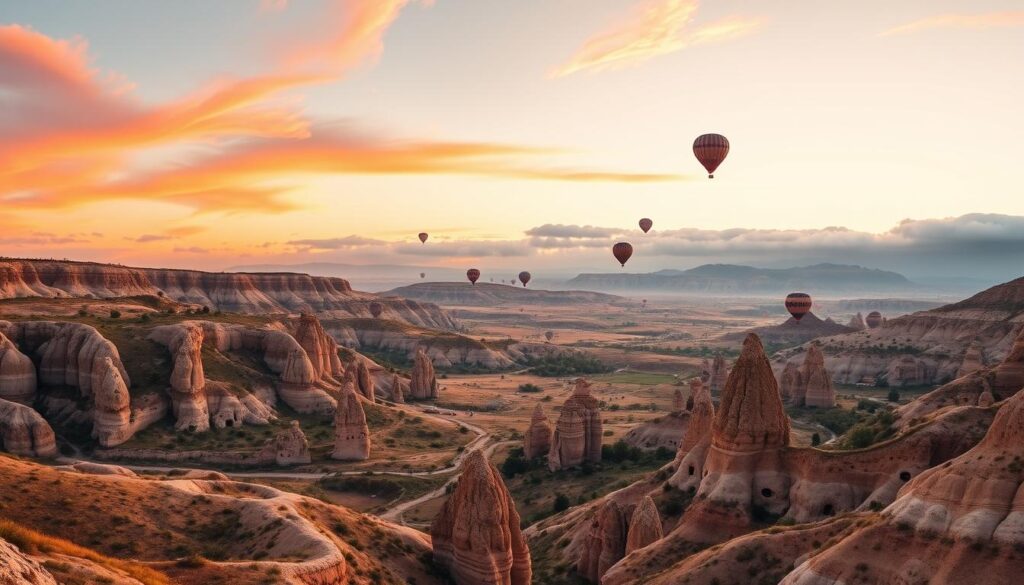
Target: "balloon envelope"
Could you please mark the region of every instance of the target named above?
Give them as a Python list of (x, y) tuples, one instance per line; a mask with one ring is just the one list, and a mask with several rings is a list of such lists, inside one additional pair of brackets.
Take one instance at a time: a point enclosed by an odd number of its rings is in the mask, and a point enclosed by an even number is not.
[(374, 318), (378, 318), (382, 313), (383, 309), (383, 305), (380, 303), (375, 301), (370, 303), (369, 308), (371, 314)]
[(425, 243), (429, 237), (427, 233), (426, 232), (422, 232), (418, 234), (418, 237), (421, 242), (421, 243)]
[(696, 138), (693, 144), (693, 151), (698, 161), (702, 164), (709, 174), (709, 178), (713, 178), (713, 174), (718, 167), (724, 160), (729, 152), (730, 146), (727, 138), (719, 134), (705, 134)]
[(552, 331), (546, 331), (544, 335), (548, 342), (552, 340), (554, 336), (554, 332)]
[(425, 273), (421, 272), (420, 275), (420, 279), (425, 278)]
[(619, 261), (623, 267), (632, 255), (633, 251), (633, 247), (628, 242), (620, 242), (613, 245), (612, 251), (615, 258)]
[(876, 328), (882, 323), (883, 319), (881, 313), (877, 311), (872, 311), (874, 312), (869, 313), (865, 319), (865, 322), (868, 327), (872, 329)]
[(526, 287), (528, 282), (531, 280), (531, 274), (527, 271), (523, 271), (519, 273), (518, 278), (524, 287)]
[(785, 300), (785, 306), (788, 312), (798, 321), (806, 314), (810, 311), (812, 304), (812, 300), (809, 294), (799, 292), (795, 292), (788, 295)]
[(473, 285), (479, 279), (481, 272), (477, 269), (473, 268), (466, 271), (467, 278)]
[(639, 221), (639, 225), (644, 233), (648, 233), (653, 225), (653, 221), (648, 218), (644, 218)]

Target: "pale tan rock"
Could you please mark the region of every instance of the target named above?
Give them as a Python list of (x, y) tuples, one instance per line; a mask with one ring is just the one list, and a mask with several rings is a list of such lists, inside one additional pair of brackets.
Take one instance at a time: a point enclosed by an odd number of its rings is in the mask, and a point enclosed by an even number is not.
[(487, 460), (482, 451), (476, 450), (467, 457), (456, 487), (434, 520), (431, 529), (435, 561), (447, 567), (456, 585), (530, 585), (532, 574), (530, 552), (520, 530), (520, 518), (510, 495), (499, 473)]
[(365, 460), (369, 457), (370, 449), (370, 443), (369, 432), (362, 404), (351, 380), (346, 380), (342, 387), (334, 417), (334, 430), (335, 436), (334, 449), (331, 458), (341, 460)]
[(4, 450), (17, 455), (29, 457), (52, 457), (57, 455), (57, 450), (54, 432), (45, 419), (29, 406), (6, 400), (0, 398), (0, 436)]
[(25, 556), (13, 545), (0, 538), (0, 584), (5, 585), (57, 585), (57, 582), (52, 575), (37, 562)]
[(633, 512), (629, 526), (625, 549), (625, 555), (660, 540), (663, 536), (662, 524), (659, 512), (652, 498), (648, 495), (643, 498)]
[(847, 325), (847, 326), (855, 331), (861, 331), (867, 328), (863, 315), (859, 312), (851, 318)]
[(888, 386), (896, 388), (910, 386), (925, 385), (930, 378), (928, 364), (923, 360), (908, 354), (904, 354), (890, 362), (886, 375)]
[(825, 366), (824, 357), (819, 347), (815, 345), (811, 345), (806, 353), (804, 362), (801, 368), (800, 375), (801, 389), (799, 393), (804, 397), (803, 405), (811, 407), (830, 408), (835, 407), (835, 392), (832, 385), (831, 377)]
[(301, 315), (298, 326), (294, 334), (295, 339), (306, 354), (317, 380), (330, 380), (340, 377), (344, 369), (338, 354), (338, 345), (332, 337), (326, 333), (322, 325), (315, 315), (306, 313)]
[(187, 321), (179, 324), (156, 327), (150, 334), (149, 339), (166, 346), (170, 352), (173, 366), (169, 383), (171, 394), (172, 410), (176, 420), (175, 429), (181, 431), (204, 432), (210, 429), (210, 410), (207, 402), (206, 385), (202, 356), (202, 351), (204, 340), (204, 330), (200, 323)]
[(590, 383), (579, 377), (572, 394), (564, 403), (554, 430), (548, 462), (549, 469), (553, 471), (578, 466), (585, 462), (599, 462), (601, 458), (601, 445), (603, 430), (601, 416), (597, 399), (590, 395)]
[(299, 421), (293, 420), (289, 428), (278, 434), (273, 441), (273, 448), (276, 464), (280, 466), (307, 464), (311, 462), (311, 457), (308, 440), (301, 429)]
[(525, 434), (524, 439), (524, 453), (526, 458), (531, 459), (538, 457), (545, 456), (550, 452), (552, 431), (548, 420), (544, 413), (542, 406), (538, 402), (533, 412), (530, 425)]
[(590, 530), (583, 545), (580, 557), (577, 562), (577, 573), (591, 583), (600, 583), (602, 576), (614, 565), (625, 556), (629, 525), (628, 510), (623, 509), (616, 500), (612, 499), (604, 503), (592, 520)]
[(977, 342), (972, 342), (964, 353), (963, 360), (959, 369), (956, 375), (959, 378), (984, 368), (984, 353), (981, 344)]
[(364, 360), (359, 359), (355, 365), (356, 371), (356, 387), (361, 395), (371, 403), (375, 403), (375, 386), (367, 364)]
[(391, 393), (392, 401), (400, 404), (405, 402), (402, 380), (397, 373), (392, 376)]
[(34, 400), (37, 384), (36, 369), (30, 357), (20, 352), (13, 342), (0, 332), (0, 398), (28, 405)]
[(696, 488), (703, 477), (703, 470), (708, 450), (711, 444), (711, 438), (715, 415), (714, 405), (709, 392), (702, 384), (694, 396), (694, 405), (691, 411), (687, 428), (676, 455), (676, 470), (667, 482), (674, 487), (683, 491)]
[(686, 410), (687, 401), (683, 394), (681, 387), (674, 387), (673, 393), (672, 412), (681, 412)]
[(438, 385), (433, 365), (431, 361), (423, 351), (422, 349), (418, 349), (415, 357), (410, 384), (410, 394), (408, 398), (415, 400), (421, 400), (436, 399), (438, 396)]
[(779, 383), (781, 399), (786, 403), (802, 404), (806, 388), (801, 379), (800, 370), (800, 366), (794, 361), (789, 361), (785, 365), (780, 377)]

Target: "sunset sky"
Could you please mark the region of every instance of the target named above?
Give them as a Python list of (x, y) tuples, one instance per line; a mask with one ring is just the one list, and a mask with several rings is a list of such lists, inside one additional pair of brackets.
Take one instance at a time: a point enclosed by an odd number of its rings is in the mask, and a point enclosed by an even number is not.
[[(936, 276), (959, 270), (991, 279), (1024, 264), (1024, 114), (1024, 3), (1017, 1), (873, 0), (858, 2), (686, 0), (374, 0), (88, 1), (35, 0), (0, 4), (0, 255), (82, 259), (217, 270), (242, 264), (332, 262), (530, 269), (540, 274), (617, 269), (608, 247), (623, 237), (638, 245), (630, 269), (688, 268), (705, 262), (731, 261), (780, 266), (831, 259)], [(690, 153), (693, 138), (709, 131), (727, 135), (733, 150), (712, 181)], [(644, 237), (635, 225), (645, 215), (656, 227)], [(415, 239), (419, 230), (432, 233), (425, 247)]]

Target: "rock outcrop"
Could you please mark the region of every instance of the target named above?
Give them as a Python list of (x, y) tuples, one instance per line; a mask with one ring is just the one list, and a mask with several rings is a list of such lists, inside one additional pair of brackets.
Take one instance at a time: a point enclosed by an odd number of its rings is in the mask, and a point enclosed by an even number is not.
[(803, 363), (798, 369), (793, 361), (787, 363), (780, 377), (781, 396), (783, 400), (799, 406), (805, 406), (825, 408), (831, 408), (835, 406), (835, 392), (832, 386), (831, 378), (825, 366), (824, 357), (820, 349), (816, 345), (811, 345), (805, 354)]
[(718, 393), (723, 389), (729, 374), (729, 369), (723, 356), (719, 354), (714, 357), (711, 367), (710, 377), (708, 381), (711, 393)]
[(681, 387), (675, 387), (673, 391), (672, 412), (681, 412), (687, 409), (687, 400), (684, 396)]
[(420, 348), (416, 354), (411, 376), (410, 389), (410, 395), (408, 398), (416, 400), (423, 400), (436, 399), (438, 396), (438, 385), (433, 365), (431, 361)]
[(401, 380), (397, 373), (392, 376), (391, 391), (391, 400), (396, 403), (400, 404), (405, 402), (402, 378)]
[(917, 386), (926, 384), (931, 377), (929, 370), (929, 365), (926, 361), (909, 354), (904, 354), (891, 362), (886, 373), (886, 378), (890, 387), (898, 388), (910, 386)]
[(335, 340), (326, 333), (319, 320), (313, 314), (302, 314), (293, 335), (298, 344), (304, 351), (317, 380), (328, 382), (335, 381), (344, 371), (338, 352), (339, 347)]
[(20, 352), (16, 346), (7, 337), (0, 333), (0, 398), (30, 405), (34, 398), (37, 387), (36, 369), (30, 357)]
[(715, 415), (714, 405), (709, 392), (702, 384), (694, 397), (694, 404), (691, 410), (687, 429), (676, 455), (675, 462), (676, 470), (667, 482), (682, 492), (697, 487), (704, 475), (703, 470), (708, 450), (711, 444), (711, 438)]
[(524, 436), (524, 454), (526, 458), (531, 459), (536, 457), (547, 456), (550, 450), (552, 434), (551, 427), (540, 403), (535, 406), (531, 419), (531, 423)]
[(194, 432), (204, 432), (210, 429), (210, 415), (206, 392), (206, 381), (203, 366), (202, 352), (204, 337), (202, 325), (196, 322), (185, 322), (177, 325), (164, 326), (155, 328), (149, 338), (167, 347), (171, 354), (173, 366), (169, 382), (172, 408), (176, 421), (175, 430), (186, 430)]
[(6, 400), (0, 398), (0, 437), (4, 450), (17, 455), (31, 457), (52, 457), (57, 455), (56, 439), (53, 430), (44, 418), (29, 406)]
[(275, 463), (280, 466), (285, 466), (311, 463), (311, 457), (308, 440), (301, 429), (299, 421), (293, 420), (288, 428), (277, 435), (273, 441)]
[(369, 457), (370, 449), (370, 442), (369, 431), (361, 401), (351, 381), (347, 381), (342, 387), (334, 417), (334, 448), (331, 458), (341, 460), (365, 460)]
[(779, 392), (768, 361), (759, 338), (751, 333), (744, 341), (742, 351), (726, 383), (718, 412), (713, 425), (713, 448), (742, 452), (759, 451), (784, 447), (789, 443), (790, 424), (782, 405)]
[(711, 363), (707, 358), (703, 358), (701, 364), (700, 373), (699, 377), (704, 384), (708, 384), (710, 381), (712, 373), (712, 367)]
[(850, 320), (847, 325), (847, 327), (855, 331), (861, 331), (867, 328), (864, 318), (861, 312), (857, 312)]
[(356, 380), (356, 387), (360, 394), (371, 403), (375, 403), (375, 387), (373, 379), (370, 373), (369, 369), (364, 360), (358, 359), (355, 364)]
[(37, 562), (21, 554), (17, 548), (4, 540), (0, 538), (0, 584), (7, 585), (57, 585), (57, 580)]
[(614, 500), (608, 500), (594, 516), (588, 535), (577, 564), (577, 573), (591, 583), (599, 583), (602, 576), (615, 564), (625, 556), (629, 525), (628, 513)]
[(564, 403), (554, 430), (548, 462), (549, 469), (553, 471), (578, 466), (585, 462), (599, 462), (601, 458), (601, 444), (603, 433), (602, 421), (597, 399), (590, 395), (590, 383), (580, 377), (576, 382), (572, 395)]
[(284, 272), (253, 273), (205, 272), (190, 270), (135, 268), (84, 262), (30, 260), (2, 260), (0, 264), (0, 299), (22, 297), (64, 298), (71, 297), (112, 298), (142, 295), (161, 296), (176, 301), (224, 311), (257, 314), (275, 313), (316, 312), (338, 316), (361, 317), (368, 316), (367, 306), (371, 300), (383, 304), (390, 318), (419, 326), (456, 331), (460, 324), (436, 305), (392, 297), (381, 297), (353, 290), (345, 279)]
[(487, 460), (482, 451), (476, 449), (466, 459), (456, 487), (442, 507), (431, 527), (435, 562), (445, 566), (457, 585), (530, 585), (532, 573), (530, 553), (520, 529), (520, 519), (510, 495), (499, 473)]
[(976, 342), (972, 342), (964, 353), (963, 361), (956, 375), (957, 378), (964, 376), (984, 368), (984, 355), (982, 345)]
[(634, 551), (645, 547), (661, 539), (663, 535), (662, 522), (656, 505), (650, 496), (645, 496), (633, 512), (629, 526), (625, 549), (625, 554), (629, 554)]

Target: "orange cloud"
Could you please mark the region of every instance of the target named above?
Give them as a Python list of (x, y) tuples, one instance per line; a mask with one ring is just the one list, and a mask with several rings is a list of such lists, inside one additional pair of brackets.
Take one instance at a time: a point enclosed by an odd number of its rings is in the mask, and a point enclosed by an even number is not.
[(1003, 11), (999, 12), (972, 14), (943, 14), (926, 18), (892, 28), (880, 34), (884, 36), (906, 34), (935, 29), (970, 29), (981, 30), (995, 28), (1007, 28), (1024, 26), (1024, 11)]
[(687, 31), (699, 6), (697, 0), (650, 0), (637, 7), (631, 17), (624, 23), (589, 39), (569, 60), (551, 73), (551, 77), (560, 77), (583, 71), (599, 71), (620, 68), (640, 63), (661, 55), (672, 53), (693, 45), (727, 40), (748, 34), (761, 24), (759, 20), (747, 18), (732, 17)]

